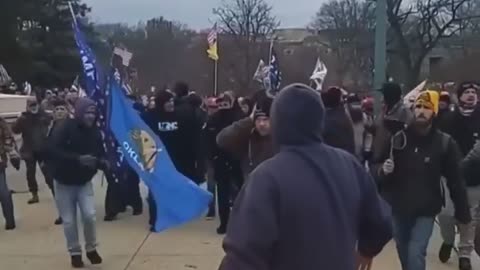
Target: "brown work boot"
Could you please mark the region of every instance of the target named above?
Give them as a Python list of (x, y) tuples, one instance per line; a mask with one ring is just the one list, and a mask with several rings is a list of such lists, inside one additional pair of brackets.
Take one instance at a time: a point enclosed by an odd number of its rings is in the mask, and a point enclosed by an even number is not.
[(39, 203), (39, 200), (38, 193), (34, 192), (33, 194), (32, 192), (32, 197), (28, 202), (28, 204), (34, 204)]

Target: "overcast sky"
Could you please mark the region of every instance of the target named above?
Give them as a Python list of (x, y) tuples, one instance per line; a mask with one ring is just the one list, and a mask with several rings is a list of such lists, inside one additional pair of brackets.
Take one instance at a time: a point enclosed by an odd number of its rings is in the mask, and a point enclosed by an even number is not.
[[(135, 24), (140, 20), (146, 21), (148, 19), (155, 17), (163, 16), (170, 20), (179, 21), (186, 24), (195, 29), (201, 29), (208, 28), (214, 20), (211, 10), (215, 7), (217, 7), (221, 0), (83, 0), (93, 8), (91, 16), (95, 22), (109, 23), (114, 22), (122, 22), (130, 24)], [(282, 22), (282, 27), (303, 27), (307, 25), (324, 0), (265, 0), (274, 6), (274, 13)]]

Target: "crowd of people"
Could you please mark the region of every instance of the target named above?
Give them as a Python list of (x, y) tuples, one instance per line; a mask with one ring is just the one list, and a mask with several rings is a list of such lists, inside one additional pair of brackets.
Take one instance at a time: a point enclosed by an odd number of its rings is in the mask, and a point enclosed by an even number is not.
[[(131, 95), (135, 108), (145, 122), (162, 141), (177, 170), (198, 184), (207, 182), (208, 190), (216, 196), (206, 214), (209, 219), (219, 215), (218, 235), (226, 234), (224, 245), (226, 254), (220, 266), (221, 270), (248, 269), (306, 269), (321, 268), (352, 269), (356, 266), (368, 267), (390, 239), (395, 239), (402, 270), (426, 270), (426, 251), (437, 216), (444, 242), (439, 250), (439, 258), (443, 263), (448, 261), (454, 248), (456, 226), (460, 235), (458, 250), (460, 270), (470, 270), (480, 192), (480, 114), (477, 104), (480, 85), (468, 82), (459, 84), (456, 95), (459, 103), (455, 105), (451, 93), (432, 90), (423, 91), (409, 104), (403, 101), (401, 87), (394, 83), (386, 83), (381, 90), (384, 102), (383, 111), (375, 117), (373, 98), (347, 94), (340, 87), (331, 87), (320, 92), (300, 83), (285, 87), (273, 98), (261, 90), (250, 97), (238, 97), (231, 91), (215, 97), (203, 98), (192, 92), (187, 84), (178, 81), (171, 90), (160, 90), (144, 101)], [(29, 99), (26, 110), (11, 127), (0, 118), (0, 200), (8, 231), (16, 228), (12, 195), (6, 183), (5, 169), (9, 161), (18, 170), (22, 159), (26, 166), (26, 178), (31, 197), (27, 204), (39, 203), (36, 169), (38, 164), (55, 199), (59, 215), (53, 223), (63, 226), (73, 268), (84, 267), (77, 225), (77, 205), (82, 217), (86, 255), (93, 265), (103, 262), (97, 251), (94, 189), (91, 181), (98, 170), (104, 170), (108, 185), (105, 201), (105, 221), (113, 221), (130, 206), (135, 216), (143, 214), (143, 202), (140, 193), (138, 175), (129, 167), (122, 176), (112, 177), (112, 165), (106, 160), (101, 132), (95, 122), (99, 116), (95, 103), (87, 98), (79, 98), (76, 89), (59, 90), (54, 88)], [(147, 198), (151, 227), (156, 219), (154, 197), (150, 194)], [(16, 145), (13, 134), (22, 134), (22, 144), (19, 149)]]

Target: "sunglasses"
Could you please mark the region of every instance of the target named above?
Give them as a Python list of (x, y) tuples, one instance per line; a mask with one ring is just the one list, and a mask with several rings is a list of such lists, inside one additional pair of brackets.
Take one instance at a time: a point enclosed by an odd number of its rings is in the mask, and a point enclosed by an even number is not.
[(462, 84), (461, 87), (465, 89), (467, 89), (471, 88), (476, 90), (480, 90), (480, 86), (478, 84), (472, 83), (465, 83), (467, 84)]

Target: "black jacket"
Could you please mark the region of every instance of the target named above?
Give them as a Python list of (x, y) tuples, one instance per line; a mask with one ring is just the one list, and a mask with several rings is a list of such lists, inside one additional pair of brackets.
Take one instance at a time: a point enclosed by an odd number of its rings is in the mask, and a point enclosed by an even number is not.
[(441, 118), (438, 123), (440, 129), (444, 132), (452, 136), (457, 143), (461, 152), (462, 156), (465, 156), (473, 147), (476, 141), (480, 139), (480, 108), (478, 108), (469, 116), (465, 116), (461, 114), (457, 107), (456, 110), (452, 112), (449, 112)]
[(43, 147), (43, 145), (47, 136), (49, 126), (52, 120), (52, 117), (43, 111), (41, 109), (37, 114), (33, 114), (29, 112), (23, 112), (21, 116), (15, 122), (12, 127), (12, 131), (17, 134), (22, 134), (22, 145), (20, 149), (20, 154), (23, 159), (29, 159), (36, 158)]
[(374, 160), (373, 171), (376, 175), (383, 194), (387, 201), (391, 204), (393, 213), (400, 216), (413, 217), (434, 217), (440, 212), (445, 200), (441, 176), (445, 177), (450, 194), (455, 207), (455, 217), (464, 224), (471, 220), (465, 184), (460, 175), (459, 164), (461, 156), (454, 140), (448, 135), (433, 127), (427, 136), (419, 136), (412, 128), (408, 128), (404, 131), (400, 131), (394, 135), (393, 142), (395, 146), (393, 150), (394, 172), (384, 176), (382, 168), (384, 161), (389, 158), (391, 144), (390, 139), (387, 146), (382, 147), (384, 151), (380, 159)]
[(203, 176), (197, 166), (200, 165), (199, 157), (200, 156), (201, 124), (195, 116), (194, 111), (182, 110), (176, 110), (173, 112), (166, 112), (156, 109), (148, 112), (142, 116), (145, 122), (159, 137), (166, 148), (169, 155), (177, 170), (192, 180), (198, 183), (204, 181)]
[[(66, 119), (54, 130), (48, 140), (48, 150), (49, 167), (52, 171), (55, 180), (66, 185), (82, 185), (87, 183), (91, 180), (103, 163), (104, 158), (104, 150), (100, 131), (96, 126), (89, 128), (85, 127), (77, 119)], [(81, 155), (92, 155), (98, 159), (98, 164), (96, 168), (91, 168), (81, 165), (78, 160)]]

